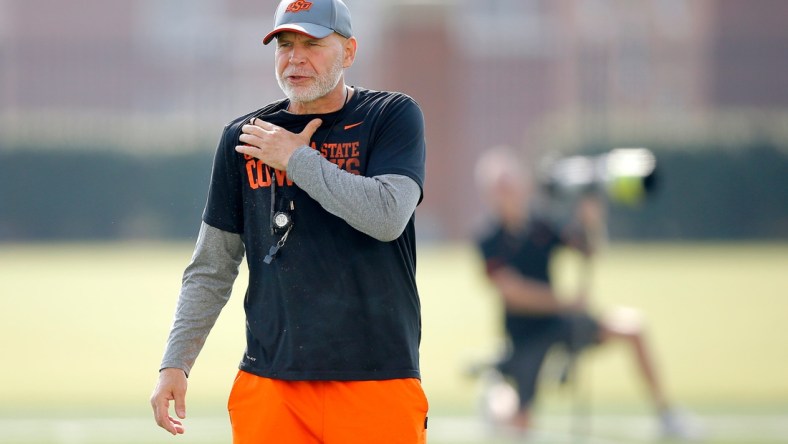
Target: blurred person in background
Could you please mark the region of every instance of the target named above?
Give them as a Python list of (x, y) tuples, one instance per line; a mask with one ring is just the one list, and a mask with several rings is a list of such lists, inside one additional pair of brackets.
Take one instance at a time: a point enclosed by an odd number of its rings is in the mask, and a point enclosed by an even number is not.
[[(184, 433), (186, 380), (207, 337), (230, 293), (244, 254), (250, 271), (245, 303), (247, 344), (228, 402), (234, 444), (283, 443), (426, 443), (427, 401), (420, 383), (419, 348), (421, 331), (420, 304), (415, 278), (415, 245), (414, 212), (422, 197), (425, 169), (424, 117), (417, 103), (402, 93), (375, 91), (345, 84), (344, 70), (354, 63), (357, 47), (347, 6), (340, 0), (282, 1), (277, 7), (274, 29), (263, 39), (264, 45), (276, 39), (275, 62), (276, 77), (286, 97), (233, 121), (225, 127), (216, 154), (206, 208), (192, 260), (185, 271), (178, 304), (151, 403), (157, 424), (174, 435)], [(168, 413), (173, 400), (177, 419)]]
[(510, 349), (506, 358), (496, 364), (499, 372), (514, 381), (519, 404), (516, 413), (506, 421), (516, 430), (525, 431), (531, 426), (531, 413), (537, 390), (538, 377), (548, 352), (556, 345), (564, 346), (571, 356), (586, 348), (612, 340), (624, 341), (631, 346), (639, 371), (645, 381), (659, 418), (662, 436), (672, 438), (689, 438), (691, 433), (686, 419), (673, 408), (665, 393), (646, 342), (641, 317), (634, 309), (619, 308), (602, 320), (589, 314), (587, 288), (581, 288), (576, 295), (558, 295), (551, 283), (551, 259), (558, 248), (567, 247), (576, 250), (585, 257), (584, 274), (590, 273), (589, 265), (594, 252), (595, 240), (605, 232), (605, 203), (602, 195), (592, 191), (583, 193), (574, 208), (572, 221), (561, 226), (537, 211), (534, 203), (535, 181), (521, 163), (518, 155), (512, 147), (500, 146), (486, 150), (476, 163), (475, 178), (484, 200), (492, 212), (493, 220), (489, 230), (480, 239), (479, 248), (484, 260), (487, 276), (501, 298), (504, 311), (504, 327)]

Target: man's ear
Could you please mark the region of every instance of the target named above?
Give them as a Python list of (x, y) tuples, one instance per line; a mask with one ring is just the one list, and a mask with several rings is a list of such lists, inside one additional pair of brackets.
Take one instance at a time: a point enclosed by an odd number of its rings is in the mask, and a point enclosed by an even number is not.
[(346, 39), (343, 46), (344, 53), (343, 68), (348, 68), (352, 66), (355, 60), (357, 48), (357, 41), (355, 37), (351, 37)]

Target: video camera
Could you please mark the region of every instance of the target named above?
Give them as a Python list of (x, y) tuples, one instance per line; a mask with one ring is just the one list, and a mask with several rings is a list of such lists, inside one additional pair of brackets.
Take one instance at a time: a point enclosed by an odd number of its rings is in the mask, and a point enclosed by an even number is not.
[(653, 192), (656, 182), (656, 158), (651, 150), (644, 148), (617, 148), (598, 155), (577, 155), (546, 161), (542, 166), (540, 181), (552, 198), (570, 197), (585, 193), (594, 192), (604, 195), (611, 203), (633, 206), (640, 204)]

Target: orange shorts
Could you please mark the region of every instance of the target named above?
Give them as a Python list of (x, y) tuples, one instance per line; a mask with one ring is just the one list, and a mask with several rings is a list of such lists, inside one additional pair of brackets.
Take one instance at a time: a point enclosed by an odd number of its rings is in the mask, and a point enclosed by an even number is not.
[(284, 381), (260, 377), (240, 370), (236, 377), (228, 402), (234, 444), (426, 444), (426, 434), (428, 404), (419, 379), (400, 379), (376, 381)]

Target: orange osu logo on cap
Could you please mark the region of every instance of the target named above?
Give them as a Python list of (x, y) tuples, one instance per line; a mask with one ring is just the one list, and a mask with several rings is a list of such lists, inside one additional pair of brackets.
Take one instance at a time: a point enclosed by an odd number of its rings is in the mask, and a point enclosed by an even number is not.
[(305, 0), (297, 0), (288, 5), (285, 12), (297, 13), (298, 12), (309, 10), (313, 3)]

